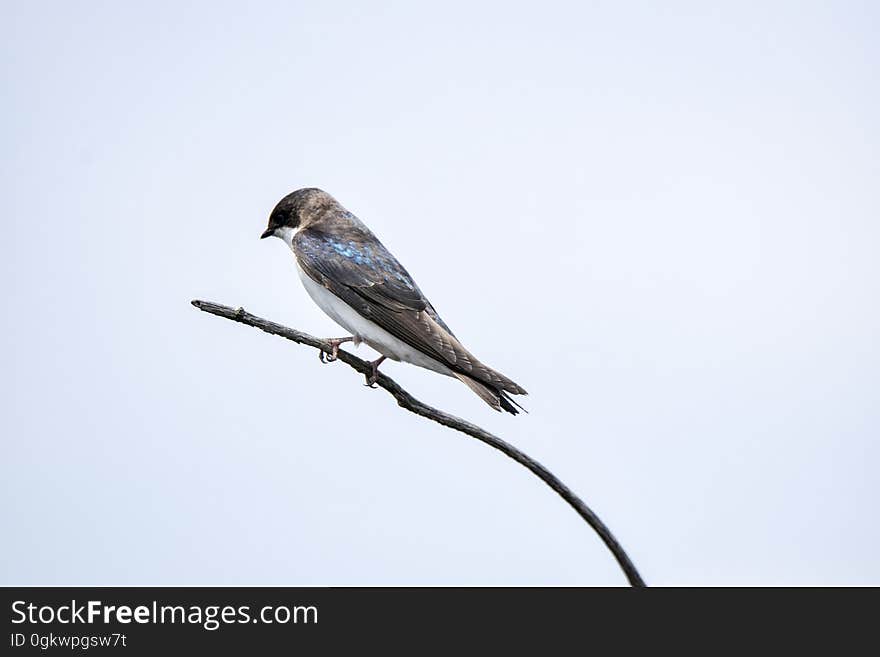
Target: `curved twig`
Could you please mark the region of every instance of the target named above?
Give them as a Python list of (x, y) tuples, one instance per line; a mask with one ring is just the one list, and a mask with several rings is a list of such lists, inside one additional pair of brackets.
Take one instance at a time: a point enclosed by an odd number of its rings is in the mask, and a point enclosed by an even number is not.
[[(608, 528), (590, 508), (561, 481), (541, 464), (500, 438), (469, 422), (434, 408), (416, 399), (392, 379), (380, 371), (376, 383), (392, 395), (401, 407), (411, 412), (473, 437), (500, 451), (535, 474), (565, 500), (596, 532), (615, 558), (632, 586), (643, 587), (645, 583), (627, 554)], [(328, 342), (248, 313), (242, 308), (237, 309), (207, 301), (193, 300), (192, 305), (205, 312), (254, 327), (271, 334), (330, 353), (331, 347)], [(373, 373), (369, 363), (343, 350), (339, 350), (337, 358), (365, 376)]]

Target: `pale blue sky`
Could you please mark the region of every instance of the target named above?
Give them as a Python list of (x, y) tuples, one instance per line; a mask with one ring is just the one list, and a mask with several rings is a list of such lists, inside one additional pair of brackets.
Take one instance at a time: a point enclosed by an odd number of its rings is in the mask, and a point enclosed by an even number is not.
[(299, 186), (321, 186), (364, 220), (408, 268), (448, 323), (474, 353), (527, 387), (529, 416), (497, 415), (458, 382), (394, 362), (382, 367), (419, 397), (492, 430), (546, 464), (598, 511), (653, 584), (880, 584), (880, 384), (880, 263), (877, 3), (500, 3), (5, 3), (0, 4), (3, 266), (3, 433), (0, 584), (620, 584), (624, 578), (595, 535), (541, 482), (491, 449), (402, 411), (342, 365), (319, 366), (315, 352), (193, 310), (194, 297), (228, 303), (324, 337), (341, 333), (307, 298), (283, 243), (257, 239), (276, 200)]

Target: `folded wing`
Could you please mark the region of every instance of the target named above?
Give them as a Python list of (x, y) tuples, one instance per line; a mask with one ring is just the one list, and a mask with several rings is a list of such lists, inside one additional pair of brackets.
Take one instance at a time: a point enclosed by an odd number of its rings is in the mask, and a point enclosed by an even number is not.
[[(307, 275), (339, 297), (364, 317), (374, 322), (396, 338), (445, 365), (491, 405), (509, 410), (510, 401), (502, 391), (514, 394), (526, 394), (525, 390), (508, 378), (484, 365), (465, 349), (442, 320), (400, 263), (368, 232), (345, 241), (314, 228), (302, 229), (294, 238), (293, 246), (299, 265)], [(496, 393), (500, 397), (494, 404), (485, 397)], [(472, 386), (465, 378), (473, 379), (477, 386)]]

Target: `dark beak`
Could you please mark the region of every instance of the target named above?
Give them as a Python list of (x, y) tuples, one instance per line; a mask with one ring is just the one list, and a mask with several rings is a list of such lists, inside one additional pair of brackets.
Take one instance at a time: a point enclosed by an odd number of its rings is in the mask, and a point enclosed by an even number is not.
[(270, 227), (265, 230), (261, 235), (260, 239), (262, 239), (273, 236), (275, 229), (276, 228)]

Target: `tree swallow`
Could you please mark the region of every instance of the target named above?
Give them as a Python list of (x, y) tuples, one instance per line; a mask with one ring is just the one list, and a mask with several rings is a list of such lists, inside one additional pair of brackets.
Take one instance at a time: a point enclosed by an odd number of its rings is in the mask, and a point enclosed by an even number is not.
[(274, 208), (261, 238), (274, 236), (283, 240), (293, 251), (300, 279), (311, 298), (331, 319), (350, 332), (351, 336), (330, 340), (332, 352), (327, 358), (335, 361), (339, 345), (345, 342), (365, 343), (383, 355), (372, 363), (372, 375), (366, 379), (372, 386), (378, 378), (378, 367), (385, 358), (410, 363), (460, 380), (495, 410), (517, 414), (520, 407), (509, 395), (527, 394), (523, 388), (505, 376), (483, 364), (463, 346), (440, 317), (406, 270), (358, 218), (339, 204), (331, 195), (317, 188), (304, 188), (285, 196)]

